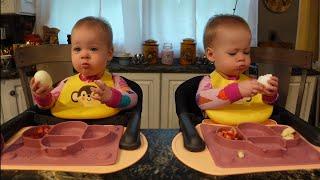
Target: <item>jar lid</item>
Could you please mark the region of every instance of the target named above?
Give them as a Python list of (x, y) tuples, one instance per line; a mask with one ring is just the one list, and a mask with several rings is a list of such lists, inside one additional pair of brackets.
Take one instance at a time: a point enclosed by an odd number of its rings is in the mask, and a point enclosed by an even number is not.
[(145, 41), (144, 40), (144, 44), (149, 45), (158, 45), (157, 42), (157, 41), (150, 39)]
[(191, 38), (187, 38), (183, 39), (183, 42), (181, 43), (188, 44), (195, 44), (194, 40), (195, 42), (195, 40)]

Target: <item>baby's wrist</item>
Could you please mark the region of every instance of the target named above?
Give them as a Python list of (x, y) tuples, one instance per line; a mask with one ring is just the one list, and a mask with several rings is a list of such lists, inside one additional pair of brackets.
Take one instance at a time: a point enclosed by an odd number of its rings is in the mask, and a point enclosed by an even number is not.
[(110, 98), (106, 98), (104, 102), (107, 105), (111, 107), (116, 107), (119, 103), (121, 99), (121, 92), (120, 92), (117, 90), (113, 88), (110, 88)]
[(239, 84), (237, 83), (232, 83), (228, 85), (227, 85), (224, 89), (226, 95), (230, 101), (230, 102), (234, 102), (239, 100), (243, 98), (243, 97), (241, 93), (239, 88)]
[(45, 107), (50, 105), (52, 101), (52, 94), (50, 93), (43, 95), (34, 94), (33, 97), (34, 95), (34, 100), (36, 103), (37, 104), (40, 106)]

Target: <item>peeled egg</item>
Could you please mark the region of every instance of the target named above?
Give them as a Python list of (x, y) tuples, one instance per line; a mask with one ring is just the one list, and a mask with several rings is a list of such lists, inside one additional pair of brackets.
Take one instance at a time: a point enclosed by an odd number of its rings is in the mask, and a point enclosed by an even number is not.
[(48, 87), (52, 87), (52, 83), (53, 84), (51, 76), (45, 71), (44, 70), (40, 70), (36, 72), (34, 76), (35, 80), (35, 81), (39, 81), (41, 85), (47, 85)]
[(267, 75), (259, 76), (259, 77), (257, 81), (262, 84), (266, 86), (270, 85), (268, 84), (268, 80), (272, 77), (272, 74), (265, 74)]

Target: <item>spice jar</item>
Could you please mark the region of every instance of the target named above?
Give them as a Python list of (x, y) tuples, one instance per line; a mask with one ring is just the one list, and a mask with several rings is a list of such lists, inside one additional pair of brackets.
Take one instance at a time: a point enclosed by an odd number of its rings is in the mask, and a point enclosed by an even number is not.
[(195, 63), (196, 59), (196, 42), (195, 44), (194, 39), (188, 38), (185, 39), (184, 38), (182, 44), (181, 42), (180, 57), (180, 61), (179, 61), (181, 65), (187, 65)]
[(150, 39), (148, 40), (146, 40), (143, 45), (143, 53), (145, 61), (147, 61), (148, 64), (156, 64), (158, 60), (158, 46), (157, 41)]
[(173, 64), (173, 54), (174, 56), (173, 52), (172, 45), (171, 43), (164, 43), (163, 48), (161, 54), (161, 60), (162, 64), (171, 65)]

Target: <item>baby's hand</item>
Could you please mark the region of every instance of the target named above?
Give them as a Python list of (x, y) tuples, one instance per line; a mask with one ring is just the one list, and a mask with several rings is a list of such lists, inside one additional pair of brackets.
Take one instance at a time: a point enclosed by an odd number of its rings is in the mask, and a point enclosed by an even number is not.
[(266, 86), (265, 87), (261, 93), (264, 95), (269, 96), (275, 96), (278, 92), (278, 78), (276, 76), (272, 76), (268, 81), (268, 85)]
[(42, 98), (46, 97), (50, 92), (52, 89), (52, 87), (50, 87), (47, 85), (41, 85), (40, 82), (35, 80), (35, 78), (32, 78), (30, 81), (29, 85), (31, 90), (32, 95), (35, 96)]
[(92, 87), (91, 90), (92, 91), (94, 95), (93, 94), (92, 98), (100, 101), (103, 103), (108, 101), (111, 97), (112, 93), (111, 88), (106, 85), (105, 83), (100, 80), (96, 80), (94, 81), (98, 87), (96, 88)]
[(240, 93), (242, 96), (243, 97), (250, 97), (254, 96), (258, 93), (262, 92), (264, 88), (264, 86), (262, 84), (258, 83), (256, 79), (252, 79), (244, 81), (243, 81), (238, 84), (239, 89)]

